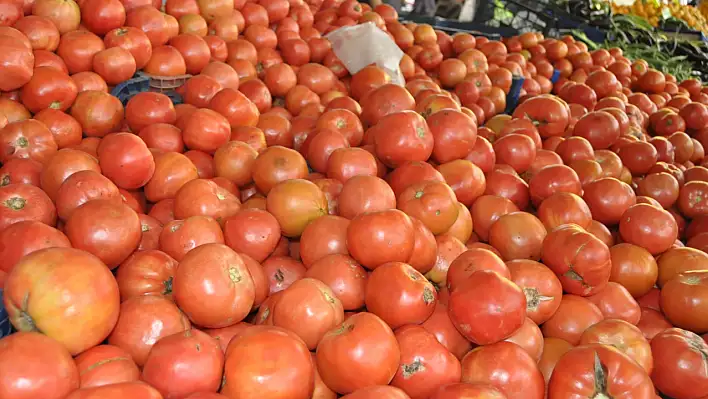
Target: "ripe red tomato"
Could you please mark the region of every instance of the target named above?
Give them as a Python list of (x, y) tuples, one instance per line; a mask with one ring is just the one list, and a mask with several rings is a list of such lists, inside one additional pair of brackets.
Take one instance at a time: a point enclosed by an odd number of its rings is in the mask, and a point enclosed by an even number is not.
[(520, 399), (524, 398), (535, 399), (540, 399), (544, 397), (544, 383), (543, 376), (535, 362), (527, 352), (516, 344), (504, 341), (476, 348), (467, 354), (461, 361), (462, 369), (462, 383), (487, 384), (495, 387), (510, 399)]
[[(272, 326), (255, 326), (246, 330), (239, 336), (232, 340), (226, 352), (223, 394), (228, 397), (237, 397), (244, 394), (249, 395), (253, 394), (296, 399), (309, 399), (314, 388), (314, 365), (310, 354), (302, 340), (293, 333), (281, 328)], [(288, 364), (288, 368), (274, 368), (267, 362), (262, 360), (274, 356)]]
[(650, 341), (655, 364), (651, 376), (656, 388), (665, 394), (674, 397), (701, 397), (708, 389), (708, 377), (704, 374), (696, 373), (704, 364), (705, 355), (708, 351), (708, 345), (697, 335), (691, 332), (677, 328), (668, 328), (658, 334)]
[[(4, 302), (12, 323), (18, 331), (40, 331), (59, 342), (73, 354), (78, 354), (102, 342), (113, 329), (118, 318), (120, 298), (117, 285), (108, 268), (97, 258), (85, 252), (71, 248), (49, 248), (31, 254), (25, 257), (16, 265), (5, 283)], [(70, 323), (73, 327), (67, 330), (66, 323)]]
[(459, 382), (461, 375), (461, 368), (459, 360), (442, 345), (436, 339), (434, 335), (421, 326), (407, 325), (398, 329), (395, 334), (401, 353), (400, 367), (391, 382), (392, 386), (400, 388), (408, 394), (411, 399), (427, 399), (442, 386), (451, 383)]
[(0, 376), (2, 376), (2, 383), (0, 387), (0, 394), (9, 397), (32, 397), (36, 395), (53, 399), (63, 398), (71, 392), (79, 388), (79, 372), (66, 348), (55, 340), (37, 332), (17, 332), (3, 339), (0, 348)]
[(401, 353), (396, 338), (388, 325), (372, 313), (362, 312), (350, 317), (341, 325), (325, 334), (317, 349), (317, 367), (325, 384), (333, 390), (339, 393), (350, 393), (362, 388), (378, 385), (387, 385), (394, 377), (399, 366)]
[[(622, 396), (651, 399), (656, 397), (651, 379), (641, 366), (629, 357), (613, 347), (599, 344), (591, 344), (571, 349), (561, 357), (556, 366), (549, 382), (548, 389), (549, 396), (591, 395), (598, 393), (608, 396)], [(582, 375), (591, 375), (595, 378), (583, 379)]]
[(98, 345), (80, 354), (75, 360), (76, 366), (80, 374), (80, 381), (81, 388), (94, 387), (135, 381), (139, 381), (140, 377), (140, 371), (135, 363), (131, 358), (129, 353), (118, 347), (111, 345)]
[[(493, 271), (485, 270), (479, 270), (474, 272), (458, 287), (450, 294), (449, 305), (450, 318), (454, 324), (463, 335), (475, 344), (484, 345), (494, 343), (507, 338), (523, 325), (526, 315), (526, 298), (522, 290), (516, 284)], [(490, 308), (498, 309), (491, 313)]]
[(196, 392), (215, 392), (220, 388), (224, 363), (224, 354), (215, 340), (205, 333), (195, 328), (164, 337), (157, 342), (150, 351), (142, 371), (142, 380), (159, 390), (162, 395), (168, 397), (183, 397)]
[(367, 281), (365, 303), (368, 311), (378, 316), (393, 329), (409, 324), (419, 324), (426, 320), (433, 313), (437, 299), (437, 293), (433, 285), (418, 271), (408, 264), (400, 262), (389, 262), (378, 267), (372, 272)]
[(598, 307), (589, 300), (581, 296), (566, 294), (561, 299), (560, 305), (555, 313), (543, 324), (542, 329), (544, 337), (551, 337), (563, 339), (573, 345), (577, 345), (583, 332), (591, 326), (603, 320), (604, 316)]

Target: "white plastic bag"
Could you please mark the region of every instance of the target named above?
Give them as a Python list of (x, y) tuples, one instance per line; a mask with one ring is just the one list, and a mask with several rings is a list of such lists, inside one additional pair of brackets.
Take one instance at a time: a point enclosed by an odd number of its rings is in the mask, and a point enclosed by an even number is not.
[(391, 78), (392, 83), (403, 86), (405, 81), (400, 70), (400, 61), (404, 53), (388, 35), (371, 22), (358, 25), (342, 27), (325, 36), (332, 44), (333, 51), (352, 75), (370, 64), (375, 64), (387, 72)]

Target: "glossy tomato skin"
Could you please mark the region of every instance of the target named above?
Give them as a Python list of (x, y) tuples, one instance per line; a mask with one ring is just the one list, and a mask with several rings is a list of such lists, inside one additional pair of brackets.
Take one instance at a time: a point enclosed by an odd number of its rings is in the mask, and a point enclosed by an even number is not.
[(151, 348), (160, 339), (166, 336), (185, 331), (191, 328), (190, 322), (187, 318), (171, 300), (161, 296), (139, 296), (124, 301), (120, 306), (120, 316), (115, 328), (108, 338), (108, 343), (119, 347), (127, 351), (138, 366), (144, 365)]
[(426, 320), (434, 311), (437, 298), (437, 293), (433, 285), (418, 271), (408, 264), (400, 262), (389, 262), (378, 267), (370, 274), (367, 283), (365, 301), (367, 310), (378, 316), (383, 320), (393, 329), (409, 324), (419, 324)]
[(302, 339), (310, 350), (316, 349), (323, 336), (330, 330), (337, 327), (344, 319), (344, 313), (341, 301), (337, 298), (332, 290), (325, 283), (315, 279), (304, 278), (294, 282), (291, 286), (281, 292), (282, 294), (273, 309), (273, 324), (293, 332)]
[(184, 397), (195, 392), (216, 392), (220, 387), (224, 361), (224, 354), (215, 340), (204, 332), (194, 329), (185, 331), (162, 338), (151, 350), (142, 371), (142, 380), (159, 390), (164, 397)]
[(333, 390), (340, 393), (350, 393), (362, 388), (378, 385), (386, 385), (392, 380), (399, 366), (401, 354), (398, 343), (391, 329), (378, 317), (371, 313), (364, 312), (356, 314), (345, 320), (343, 324), (325, 334), (317, 349), (317, 367), (325, 384)]
[(175, 302), (195, 324), (209, 328), (217, 328), (226, 327), (242, 320), (251, 310), (255, 296), (255, 288), (247, 268), (239, 255), (235, 251), (222, 244), (210, 243), (202, 245), (187, 253), (185, 257), (180, 261), (180, 267), (176, 270), (173, 282), (173, 290)]
[[(221, 393), (229, 398), (250, 397), (268, 397), (276, 399), (308, 399), (312, 394), (314, 387), (314, 366), (311, 356), (304, 342), (293, 333), (281, 328), (272, 326), (254, 326), (245, 331), (239, 336), (232, 340), (227, 349), (224, 377), (224, 386)], [(263, 360), (271, 357), (276, 360), (281, 367), (274, 368), (270, 363)]]
[(560, 281), (553, 271), (541, 263), (530, 260), (510, 260), (506, 265), (510, 274), (510, 280), (520, 287), (525, 294), (527, 306), (526, 310), (527, 316), (537, 324), (541, 325), (554, 315), (560, 305), (563, 291)]
[(364, 266), (372, 270), (381, 265), (388, 262), (404, 262), (408, 260), (413, 250), (414, 244), (414, 229), (410, 218), (404, 213), (398, 210), (386, 210), (382, 211), (359, 215), (352, 220), (347, 231), (347, 246), (352, 257), (358, 261)]
[(442, 386), (429, 398), (432, 399), (457, 399), (468, 398), (491, 399), (506, 399), (506, 396), (497, 388), (489, 384), (473, 383), (453, 383)]
[(0, 340), (0, 393), (2, 397), (23, 399), (38, 398), (56, 399), (63, 398), (72, 391), (79, 388), (79, 372), (74, 364), (70, 354), (60, 343), (38, 332), (17, 332)]
[(695, 333), (677, 328), (669, 328), (656, 335), (651, 341), (651, 346), (655, 362), (655, 366), (651, 376), (654, 383), (661, 392), (672, 397), (701, 398), (708, 390), (708, 377), (699, 371), (706, 369), (705, 359), (708, 352), (708, 345)]
[(599, 344), (613, 346), (638, 363), (649, 375), (653, 368), (653, 358), (649, 341), (643, 335), (640, 329), (625, 321), (617, 319), (605, 319), (586, 330), (581, 337), (580, 345), (593, 344)]
[[(17, 264), (5, 283), (4, 302), (14, 326), (18, 331), (28, 331), (39, 330), (63, 344), (73, 354), (78, 354), (104, 340), (116, 324), (118, 316), (120, 298), (117, 285), (108, 268), (96, 257), (80, 250), (71, 248), (48, 248), (33, 253), (25, 257)], [(66, 323), (70, 323), (73, 327), (67, 330)], [(56, 326), (57, 316), (62, 321)]]
[(158, 390), (143, 382), (136, 381), (134, 382), (128, 382), (96, 387), (90, 387), (77, 390), (64, 398), (67, 399), (120, 399), (129, 397), (133, 398), (148, 399), (161, 399), (162, 396)]
[(384, 385), (380, 385), (359, 389), (352, 393), (343, 396), (340, 398), (349, 399), (409, 399), (409, 396), (402, 390), (395, 387)]
[(579, 396), (591, 396), (598, 393), (615, 398), (655, 399), (654, 388), (650, 378), (642, 368), (630, 358), (613, 347), (599, 344), (589, 344), (572, 349), (563, 355), (556, 366), (549, 382), (548, 391), (549, 397), (560, 398)]
[(602, 290), (609, 281), (611, 270), (611, 264), (610, 251), (604, 243), (594, 236), (576, 225), (562, 225), (550, 232), (544, 241), (542, 261), (558, 275), (565, 292), (583, 296), (592, 295)]
[[(479, 270), (472, 273), (456, 290), (451, 293), (449, 301), (449, 315), (453, 323), (464, 336), (474, 343), (480, 345), (492, 344), (508, 337), (521, 327), (526, 317), (526, 297), (523, 292), (516, 284), (493, 271)], [(495, 311), (489, 311), (492, 307)]]
[(24, 256), (41, 249), (53, 247), (70, 247), (71, 245), (67, 237), (60, 231), (39, 221), (23, 221), (12, 224), (0, 232), (0, 270), (9, 273), (13, 268)]
[(450, 383), (459, 382), (461, 375), (461, 367), (458, 359), (436, 340), (435, 336), (420, 326), (409, 325), (399, 328), (395, 333), (401, 352), (401, 364), (390, 385), (403, 389), (412, 399), (428, 399), (440, 386)]
[(662, 311), (669, 321), (675, 326), (700, 334), (708, 332), (708, 327), (707, 318), (703, 315), (707, 312), (702, 308), (705, 304), (706, 283), (708, 278), (708, 272), (704, 271), (690, 271), (679, 274), (671, 279), (662, 286), (660, 303)]
[(140, 371), (135, 363), (127, 352), (120, 348), (112, 345), (99, 345), (84, 352), (75, 358), (75, 362), (81, 377), (81, 388), (108, 385), (125, 382), (138, 381), (140, 378)]
[(653, 255), (657, 255), (669, 249), (678, 237), (678, 227), (674, 218), (668, 211), (646, 204), (638, 204), (627, 209), (622, 216), (619, 229), (621, 237), (625, 241), (642, 247), (646, 249)]
[(451, 109), (444, 109), (430, 115), (426, 119), (432, 133), (434, 143), (432, 157), (436, 162), (443, 163), (457, 159), (461, 159), (467, 156), (473, 148), (477, 137), (476, 121), (471, 117), (459, 111)]
[(478, 347), (468, 353), (461, 361), (462, 369), (462, 375), (461, 382), (466, 383), (478, 383), (491, 385), (503, 393), (509, 399), (540, 399), (544, 397), (544, 383), (543, 376), (531, 356), (519, 346), (510, 342), (499, 342), (494, 344)]

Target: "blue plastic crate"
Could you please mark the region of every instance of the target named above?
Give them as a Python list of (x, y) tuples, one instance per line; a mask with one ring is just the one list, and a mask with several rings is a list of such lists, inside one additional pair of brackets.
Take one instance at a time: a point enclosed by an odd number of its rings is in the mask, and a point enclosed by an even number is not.
[[(155, 85), (151, 85), (151, 83), (159, 83), (165, 80), (160, 78), (154, 79), (139, 71), (134, 77), (117, 85), (111, 90), (111, 94), (119, 99), (124, 106), (125, 106), (130, 99), (137, 94), (142, 92), (155, 91), (161, 92), (169, 97), (174, 104), (181, 104), (183, 101), (182, 97), (175, 90), (156, 90)], [(169, 80), (170, 84), (181, 84), (189, 78), (185, 75)], [(158, 88), (161, 85), (157, 84)]]
[(9, 319), (9, 316), (4, 306), (3, 301), (3, 291), (4, 290), (0, 289), (0, 338), (1, 338), (10, 334), (12, 329), (12, 326)]
[(505, 114), (511, 115), (514, 111), (518, 103), (520, 97), (520, 93), (525, 79), (523, 76), (515, 76), (512, 81), (511, 89), (507, 95), (506, 104)]
[(134, 77), (117, 85), (111, 90), (111, 94), (119, 99), (123, 105), (126, 105), (129, 99), (141, 92), (147, 92), (150, 88), (150, 78), (139, 72)]
[(550, 79), (551, 83), (555, 84), (560, 78), (560, 71), (556, 69), (554, 69), (553, 74)]

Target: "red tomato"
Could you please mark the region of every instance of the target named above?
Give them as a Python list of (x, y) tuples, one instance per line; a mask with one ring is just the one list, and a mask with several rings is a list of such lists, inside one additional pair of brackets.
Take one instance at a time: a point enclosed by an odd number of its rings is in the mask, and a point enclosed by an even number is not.
[(535, 362), (527, 352), (516, 344), (509, 342), (499, 342), (476, 348), (467, 354), (461, 361), (462, 369), (462, 383), (486, 384), (492, 385), (504, 394), (510, 399), (540, 399), (544, 397), (544, 383), (543, 376)]
[(628, 397), (642, 399), (652, 399), (656, 397), (654, 391), (652, 381), (642, 367), (628, 356), (613, 347), (599, 344), (591, 344), (572, 349), (561, 357), (555, 368), (548, 385), (548, 393), (550, 397), (563, 396), (600, 394), (612, 397)]
[(26, 397), (39, 397), (51, 399), (63, 398), (73, 391), (79, 388), (79, 372), (66, 348), (57, 341), (38, 332), (17, 332), (3, 339), (0, 348), (0, 394), (7, 397), (19, 398)]
[[(4, 303), (13, 324), (18, 331), (32, 331), (39, 330), (58, 341), (73, 354), (78, 354), (102, 342), (113, 329), (118, 318), (120, 297), (117, 285), (109, 270), (98, 258), (77, 249), (67, 248), (49, 248), (31, 254), (25, 257), (16, 265), (5, 283)], [(70, 323), (73, 327), (67, 330), (66, 323)]]
[(77, 356), (75, 360), (76, 366), (80, 373), (81, 384), (81, 388), (102, 386), (126, 382), (139, 381), (140, 377), (140, 371), (135, 363), (131, 358), (129, 353), (118, 347), (111, 345), (99, 345), (88, 350)]

